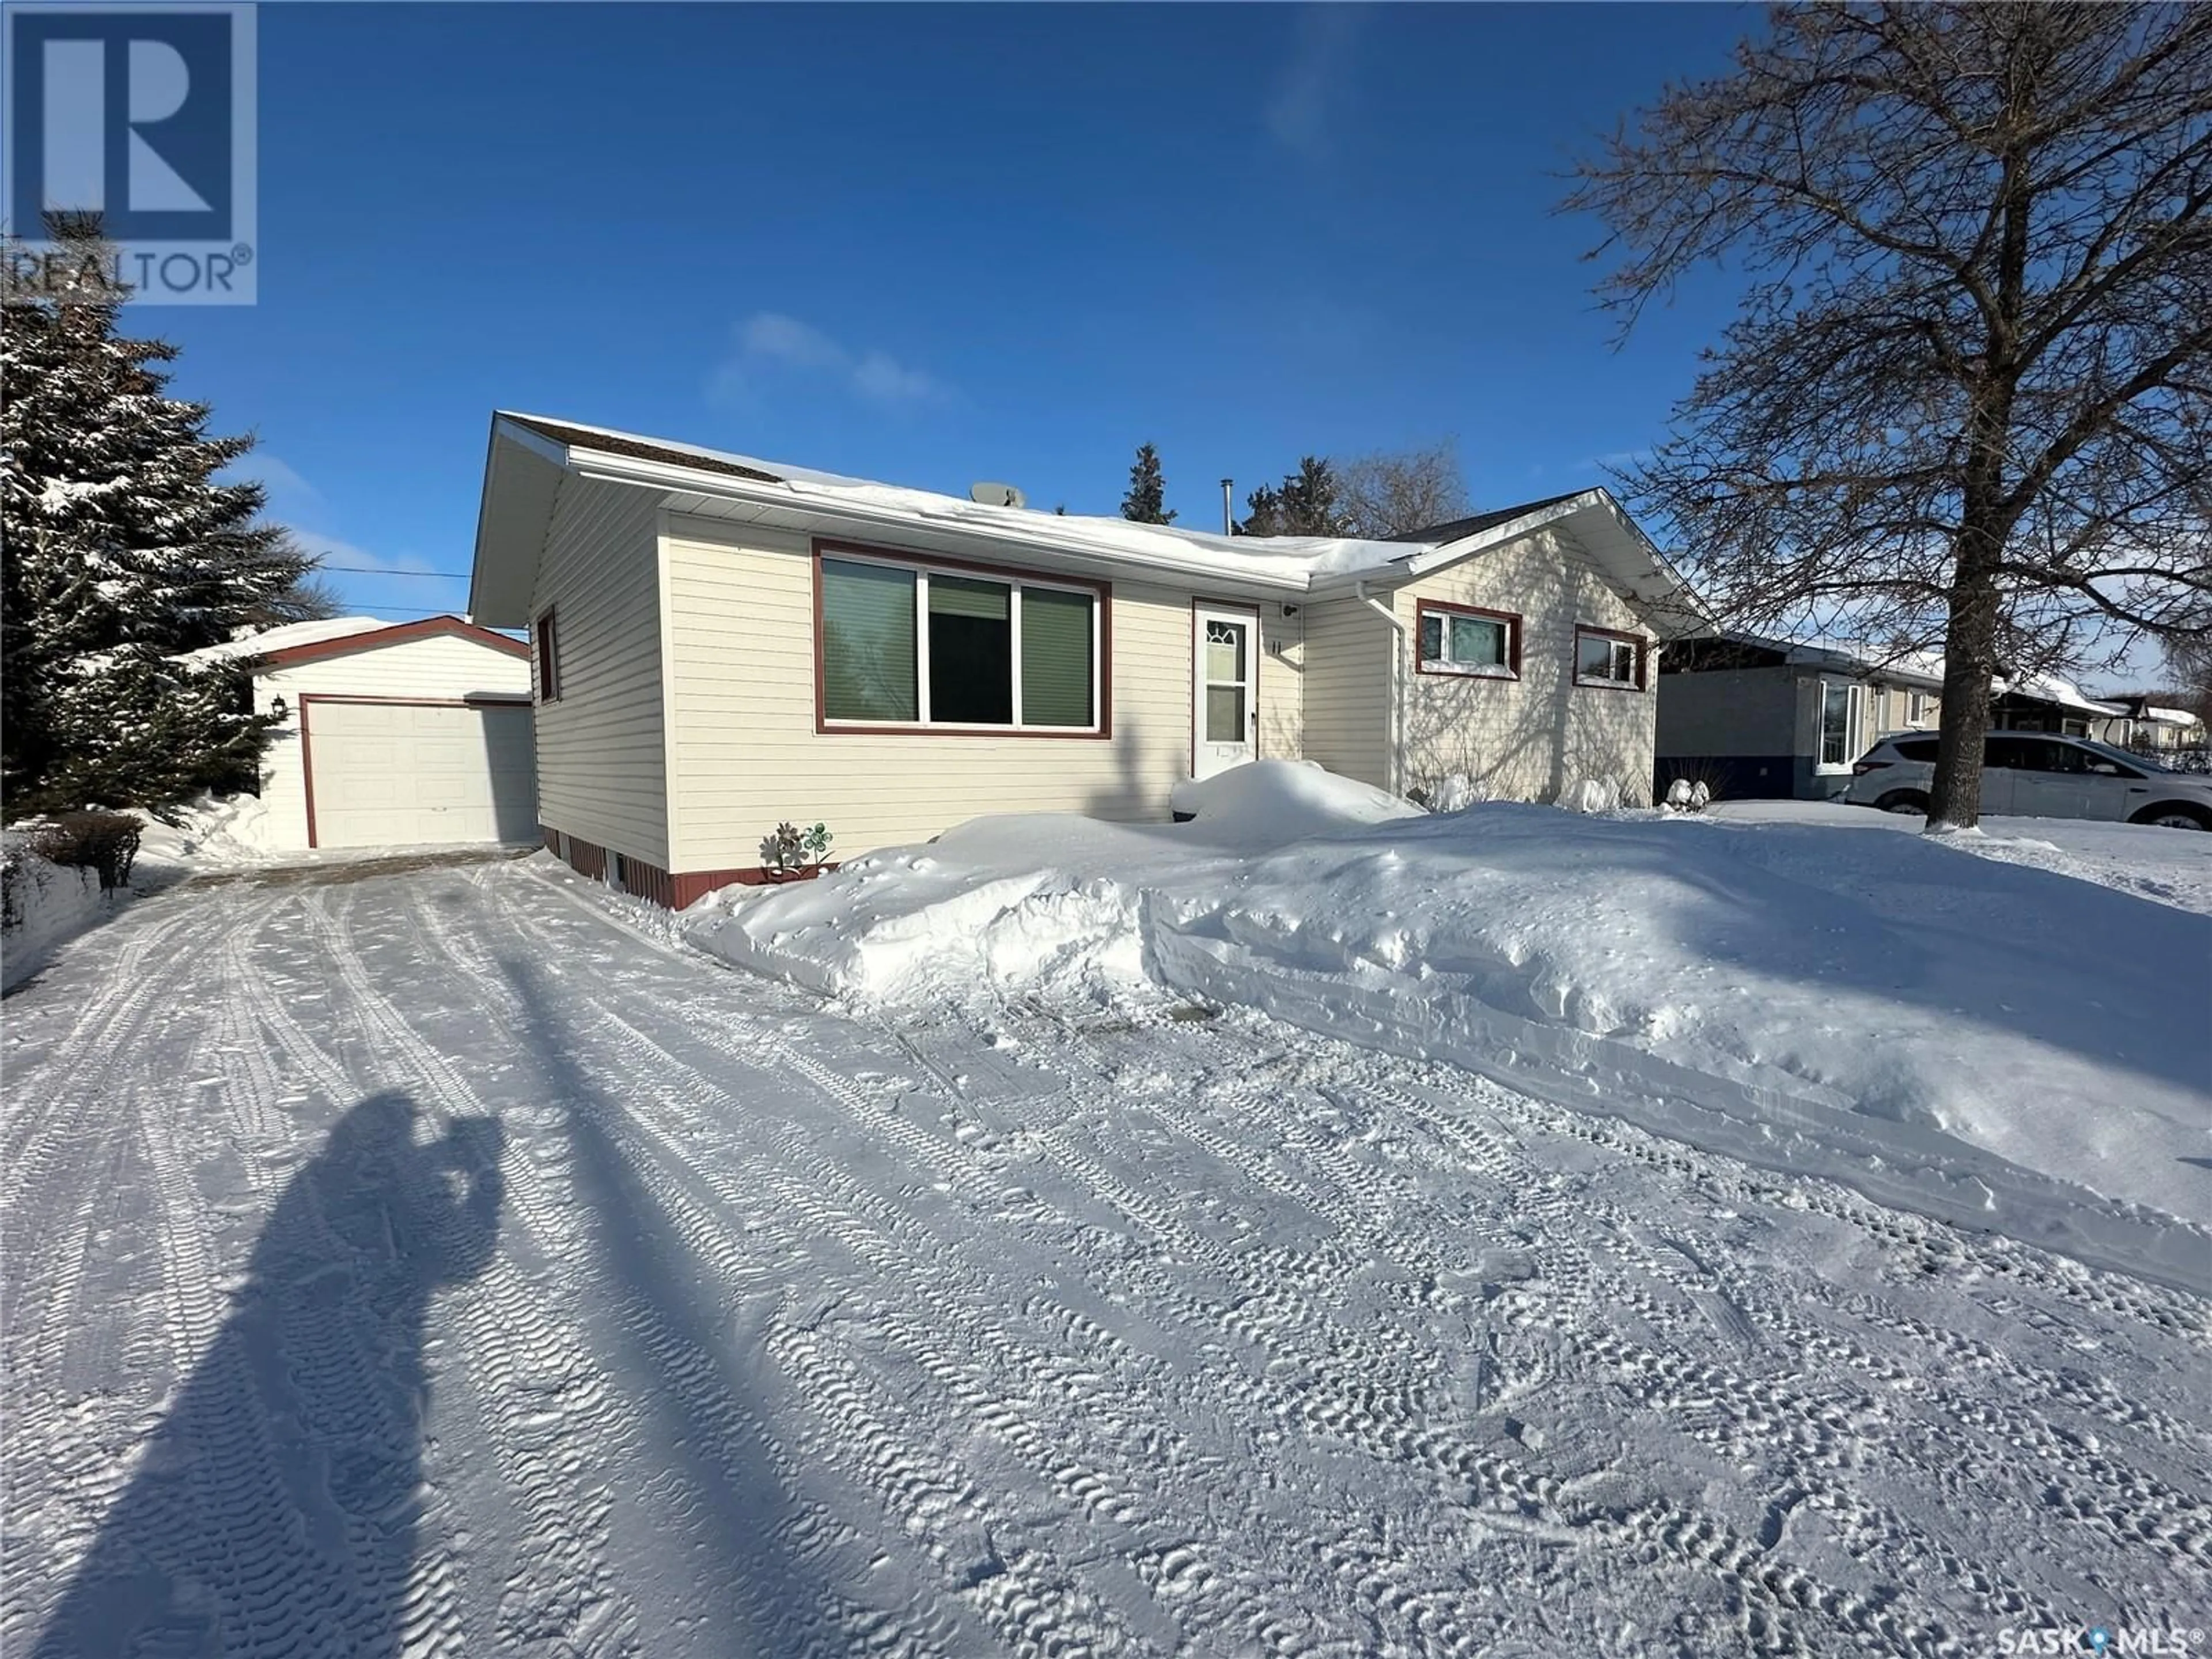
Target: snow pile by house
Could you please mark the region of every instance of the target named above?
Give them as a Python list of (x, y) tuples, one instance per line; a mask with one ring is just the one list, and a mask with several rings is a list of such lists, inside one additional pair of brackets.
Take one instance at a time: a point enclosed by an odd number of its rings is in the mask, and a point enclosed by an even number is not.
[(1056, 816), (976, 820), (929, 844), (862, 858), (821, 881), (701, 907), (687, 920), (695, 945), (826, 992), (889, 1004), (929, 1003), (988, 992), (1102, 1000), (1168, 994), (1251, 1007), (1302, 1027), (1405, 1055), (1447, 1060), (1543, 1097), (1614, 1115), (1757, 1164), (1832, 1176), (1882, 1200), (2185, 1283), (2204, 1279), (2212, 1204), (2203, 1168), (2212, 1110), (2212, 920), (2050, 871), (1981, 857), (1926, 838), (1822, 824), (1751, 823), (1644, 813), (1595, 817), (1503, 803), (1432, 816), (1384, 816), (1364, 787), (1286, 763), (1217, 780), (1194, 823), (1127, 828)]

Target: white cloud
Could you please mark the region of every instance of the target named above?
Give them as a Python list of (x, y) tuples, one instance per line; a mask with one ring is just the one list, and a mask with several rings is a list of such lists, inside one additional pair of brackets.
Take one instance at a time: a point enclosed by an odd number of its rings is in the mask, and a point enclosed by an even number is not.
[(266, 487), (272, 501), (287, 501), (300, 504), (319, 502), (322, 498), (319, 491), (295, 469), (276, 456), (264, 453), (251, 453), (236, 464), (235, 470), (240, 477), (257, 478)]
[(1263, 111), (1267, 131), (1281, 144), (1304, 156), (1317, 160), (1333, 149), (1332, 118), (1347, 98), (1348, 52), (1361, 21), (1355, 9), (1344, 5), (1309, 5), (1296, 11), (1292, 52), (1274, 84)]
[(779, 374), (808, 375), (827, 380), (865, 402), (889, 409), (949, 402), (952, 388), (925, 372), (903, 364), (881, 349), (853, 350), (812, 325), (784, 313), (761, 311), (744, 319), (734, 329), (735, 349), (710, 375), (706, 392), (710, 401), (728, 404), (757, 400), (766, 380)]

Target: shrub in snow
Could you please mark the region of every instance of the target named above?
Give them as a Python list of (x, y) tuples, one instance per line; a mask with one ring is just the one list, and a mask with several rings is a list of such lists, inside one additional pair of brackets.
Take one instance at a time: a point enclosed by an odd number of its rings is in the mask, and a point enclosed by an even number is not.
[(39, 855), (28, 835), (9, 832), (0, 842), (0, 939), (4, 939), (4, 950), (0, 951), (0, 985), (12, 987), (37, 969), (52, 946), (95, 922), (104, 908), (104, 896), (97, 873), (92, 869), (58, 866)]
[(835, 837), (824, 823), (818, 822), (803, 831), (788, 820), (781, 823), (760, 845), (764, 868), (780, 874), (799, 873), (823, 864)]
[(1621, 792), (1617, 782), (1612, 779), (1586, 778), (1562, 791), (1559, 805), (1589, 816), (1605, 814), (1617, 810), (1621, 803)]
[(1462, 773), (1454, 772), (1431, 783), (1409, 790), (1408, 798), (1437, 813), (1455, 812), (1492, 799), (1488, 787)]
[(1680, 812), (1701, 812), (1711, 799), (1711, 791), (1705, 781), (1678, 776), (1668, 784), (1663, 804), (1668, 810)]
[(127, 885), (140, 842), (143, 822), (127, 814), (94, 810), (64, 813), (52, 819), (23, 827), (27, 844), (39, 856), (52, 865), (92, 870), (96, 875), (102, 890), (110, 891)]

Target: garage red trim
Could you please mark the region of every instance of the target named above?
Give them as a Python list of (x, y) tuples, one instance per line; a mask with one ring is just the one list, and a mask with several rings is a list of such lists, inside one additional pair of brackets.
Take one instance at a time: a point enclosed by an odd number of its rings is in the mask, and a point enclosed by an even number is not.
[(279, 668), (431, 637), (451, 636), (469, 640), (518, 658), (527, 659), (532, 653), (527, 644), (449, 614), (416, 622), (384, 627), (315, 642), (275, 650), (258, 659), (264, 668)]
[(463, 708), (493, 706), (528, 708), (531, 701), (528, 694), (480, 694), (458, 698), (416, 698), (322, 693), (300, 693), (296, 698), (308, 848), (319, 848), (311, 728), (310, 706), (318, 703)]

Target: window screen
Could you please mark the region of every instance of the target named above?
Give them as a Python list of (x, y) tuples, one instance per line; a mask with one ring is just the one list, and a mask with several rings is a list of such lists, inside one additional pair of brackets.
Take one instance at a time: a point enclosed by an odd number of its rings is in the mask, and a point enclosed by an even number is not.
[(1093, 614), (1096, 600), (1091, 594), (1024, 586), (1021, 604), (1021, 683), (1024, 725), (1083, 727), (1093, 724)]
[(822, 641), (824, 715), (830, 719), (892, 722), (915, 720), (919, 714), (916, 664), (916, 577), (912, 570), (824, 558), (821, 565)]

